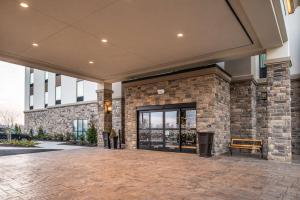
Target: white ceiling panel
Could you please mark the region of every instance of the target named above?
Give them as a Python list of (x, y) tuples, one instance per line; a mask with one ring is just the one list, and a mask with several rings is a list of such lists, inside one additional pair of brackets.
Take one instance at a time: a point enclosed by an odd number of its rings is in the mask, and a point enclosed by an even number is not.
[(0, 3), (0, 51), (6, 51), (15, 53), (19, 53), (28, 48), (31, 47), (32, 42), (38, 42), (46, 38), (52, 34), (63, 28), (66, 25), (42, 14), (29, 9), (25, 9), (19, 6), (18, 1), (8, 0), (1, 0)]
[[(241, 4), (239, 0), (106, 0), (0, 0), (0, 59), (19, 64), (31, 65), (37, 68), (56, 71), (92, 80), (103, 80), (110, 81), (125, 80), (129, 77), (161, 70), (208, 62), (221, 61), (231, 56), (248, 55), (256, 53), (263, 50), (259, 38), (265, 38), (264, 32), (252, 28), (262, 29), (269, 23), (274, 23), (272, 27), (276, 27), (276, 21), (265, 20), (255, 27), (255, 23), (258, 19), (250, 21), (254, 15), (261, 16), (270, 15), (264, 19), (274, 19), (271, 2), (252, 1), (251, 6), (247, 4)], [(267, 40), (265, 45), (279, 44), (278, 37)], [(28, 8), (20, 7), (20, 1), (28, 4)], [(104, 37), (109, 41), (106, 45), (101, 42)], [(183, 38), (177, 38), (177, 33), (183, 33)], [(253, 8), (258, 6), (262, 9), (253, 12)], [(32, 47), (33, 42), (39, 43), (39, 47)], [(262, 33), (258, 38), (256, 33)], [(266, 32), (278, 31), (274, 29)], [(87, 62), (94, 61), (92, 65)]]
[[(100, 37), (108, 38), (113, 43), (121, 48), (130, 50), (156, 63), (156, 64), (173, 62), (190, 58), (196, 57), (200, 55), (241, 46), (250, 45), (251, 43), (244, 31), (224, 0), (219, 0), (215, 1), (207, 0), (196, 1), (194, 0), (164, 0), (163, 4), (158, 0), (145, 1), (141, 0), (121, 1), (112, 5), (105, 9), (95, 13), (77, 23), (76, 25), (86, 31)], [(179, 40), (176, 36), (177, 33), (183, 33), (184, 37)]]

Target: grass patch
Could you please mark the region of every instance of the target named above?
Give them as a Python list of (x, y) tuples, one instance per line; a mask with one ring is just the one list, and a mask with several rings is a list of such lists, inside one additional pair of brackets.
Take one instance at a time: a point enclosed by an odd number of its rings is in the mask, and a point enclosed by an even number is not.
[(2, 141), (1, 144), (10, 146), (23, 147), (35, 147), (38, 143), (34, 141), (30, 140), (11, 140), (11, 142), (7, 141)]

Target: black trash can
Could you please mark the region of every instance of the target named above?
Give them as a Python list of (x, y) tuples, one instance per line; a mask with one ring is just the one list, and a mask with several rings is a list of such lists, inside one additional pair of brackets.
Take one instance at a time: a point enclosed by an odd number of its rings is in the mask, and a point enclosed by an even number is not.
[(113, 137), (113, 148), (116, 149), (118, 148), (118, 135), (117, 137)]
[(212, 132), (198, 132), (198, 136), (199, 152), (199, 156), (204, 157), (211, 157), (212, 155), (212, 149), (214, 133)]
[(111, 147), (109, 135), (109, 133), (105, 132), (103, 132), (102, 135), (103, 135), (104, 147), (105, 148), (106, 148), (110, 149)]

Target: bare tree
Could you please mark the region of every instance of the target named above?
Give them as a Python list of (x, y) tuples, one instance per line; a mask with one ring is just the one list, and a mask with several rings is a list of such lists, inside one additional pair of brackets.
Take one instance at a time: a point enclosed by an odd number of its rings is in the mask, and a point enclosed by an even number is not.
[(9, 127), (13, 127), (14, 123), (15, 124), (17, 117), (18, 119), (19, 114), (13, 111), (9, 111), (8, 110), (4, 111), (0, 111), (0, 123)]

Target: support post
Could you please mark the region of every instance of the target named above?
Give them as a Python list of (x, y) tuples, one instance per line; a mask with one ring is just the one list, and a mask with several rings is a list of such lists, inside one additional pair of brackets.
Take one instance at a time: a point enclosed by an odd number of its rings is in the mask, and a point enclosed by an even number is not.
[(291, 144), (291, 90), (290, 69), (289, 71), (290, 63), (290, 58), (273, 59), (266, 61), (265, 64), (267, 67), (267, 94), (268, 98), (267, 102), (268, 122), (268, 160), (273, 160), (285, 162), (291, 162), (292, 157)]
[(112, 126), (112, 92), (113, 94), (112, 88), (112, 84), (110, 83), (104, 83), (98, 85), (97, 95), (98, 107), (99, 120), (100, 120), (99, 124), (98, 139), (98, 146), (103, 147), (104, 147), (103, 134), (104, 130), (106, 132), (111, 130)]

